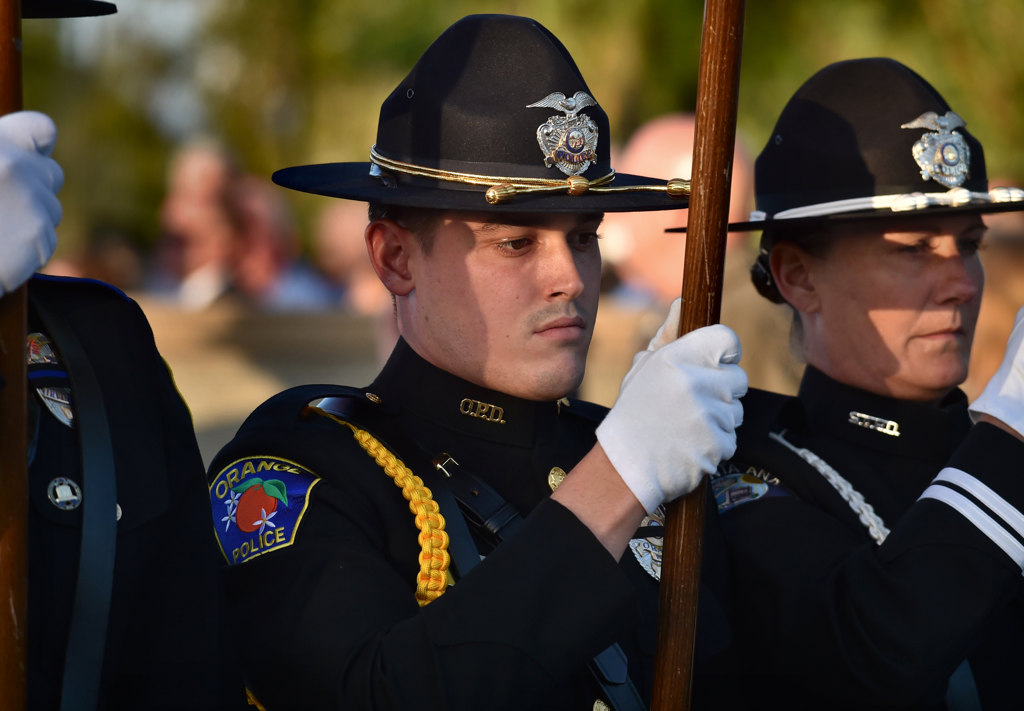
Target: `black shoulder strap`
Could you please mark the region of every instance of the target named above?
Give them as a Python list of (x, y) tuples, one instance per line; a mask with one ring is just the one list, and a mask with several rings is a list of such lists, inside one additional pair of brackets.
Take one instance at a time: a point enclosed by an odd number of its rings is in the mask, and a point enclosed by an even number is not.
[[(430, 488), (445, 520), (449, 539), (449, 552), (460, 577), (481, 560), (476, 545), (467, 525), (467, 520), (485, 540), (496, 545), (523, 520), (518, 512), (487, 484), (450, 458), (437, 461), (387, 418), (378, 416), (367, 403), (361, 391), (354, 390), (345, 397), (327, 397), (312, 401), (311, 405), (369, 431), (391, 451), (399, 454), (406, 463)], [(628, 674), (628, 659), (618, 644), (613, 644), (595, 657), (588, 665), (593, 676), (604, 692), (614, 711), (645, 711), (644, 702)]]
[(67, 320), (56, 309), (52, 309), (40, 299), (32, 299), (32, 305), (61, 354), (71, 382), (80, 444), (83, 486), (82, 523), (78, 572), (62, 682), (61, 711), (90, 711), (97, 707), (112, 589), (117, 529), (116, 510), (116, 483), (112, 443), (102, 393), (88, 356)]

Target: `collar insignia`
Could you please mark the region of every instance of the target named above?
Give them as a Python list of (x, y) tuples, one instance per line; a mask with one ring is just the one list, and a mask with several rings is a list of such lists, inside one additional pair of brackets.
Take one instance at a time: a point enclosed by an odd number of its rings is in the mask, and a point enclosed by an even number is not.
[(970, 155), (969, 147), (961, 134), (952, 130), (966, 125), (963, 119), (951, 110), (941, 116), (931, 110), (910, 122), (902, 124), (901, 128), (921, 128), (930, 129), (934, 132), (924, 134), (912, 147), (912, 154), (921, 171), (922, 181), (933, 180), (948, 188), (960, 187), (969, 175)]
[(537, 139), (544, 158), (545, 167), (555, 166), (565, 174), (570, 176), (582, 174), (597, 159), (596, 150), (598, 139), (598, 131), (595, 123), (587, 114), (577, 115), (581, 109), (591, 106), (596, 106), (597, 102), (586, 92), (578, 91), (570, 99), (560, 92), (553, 92), (543, 99), (525, 107), (554, 108), (564, 112), (565, 116), (552, 116), (537, 129)]
[(460, 401), (459, 408), (460, 413), (467, 416), (483, 420), (500, 424), (505, 424), (504, 411), (502, 407), (473, 399), (465, 398)]
[(900, 437), (899, 424), (898, 422), (858, 412), (850, 411), (848, 422), (872, 430), (895, 437)]

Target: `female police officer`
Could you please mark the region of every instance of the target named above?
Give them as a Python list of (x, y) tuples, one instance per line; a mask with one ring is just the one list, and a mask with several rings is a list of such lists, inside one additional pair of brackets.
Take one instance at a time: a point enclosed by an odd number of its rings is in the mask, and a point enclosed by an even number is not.
[[(971, 424), (965, 395), (956, 388), (964, 379), (984, 280), (977, 253), (985, 230), (979, 213), (1024, 208), (1021, 190), (988, 188), (981, 145), (964, 129), (964, 122), (920, 76), (891, 59), (862, 59), (833, 64), (811, 77), (789, 101), (755, 167), (758, 212), (743, 227), (764, 229), (761, 255), (751, 274), (761, 294), (792, 307), (795, 335), (808, 366), (796, 398), (750, 391), (734, 460), (720, 467), (713, 484), (729, 558), (730, 587), (719, 595), (728, 603), (734, 644), (702, 669), (697, 694), (714, 695), (714, 708), (944, 708), (982, 699), (985, 708), (1018, 707), (1020, 694), (1008, 695), (1021, 660), (1024, 481), (1014, 471), (1024, 454), (1024, 403), (1020, 399), (1020, 372), (998, 378), (974, 407), (990, 424)], [(1008, 370), (1024, 364), (1017, 342), (1006, 353)]]
[(231, 565), (229, 587), (248, 684), (267, 708), (450, 709), (641, 709), (649, 691), (657, 602), (655, 581), (624, 551), (646, 512), (688, 490), (732, 450), (746, 378), (737, 365), (736, 337), (722, 326), (706, 329), (637, 358), (618, 403), (593, 435), (602, 411), (564, 398), (579, 385), (594, 323), (601, 267), (596, 234), (603, 211), (677, 208), (685, 204), (649, 179), (613, 173), (607, 156), (608, 123), (566, 49), (532, 19), (474, 15), (457, 22), (434, 42), (382, 106), (371, 162), (301, 166), (277, 172), (274, 180), (291, 188), (372, 203), (366, 237), (371, 263), (393, 296), (401, 340), (373, 384), (362, 390), (313, 385), (284, 392), (259, 408), (212, 463), (211, 499), (223, 552)]

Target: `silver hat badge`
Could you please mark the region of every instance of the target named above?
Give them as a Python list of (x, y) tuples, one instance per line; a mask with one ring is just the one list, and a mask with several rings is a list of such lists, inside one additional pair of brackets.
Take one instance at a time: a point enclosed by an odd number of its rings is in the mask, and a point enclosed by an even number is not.
[(577, 115), (580, 110), (590, 106), (596, 106), (597, 102), (586, 92), (578, 91), (570, 99), (560, 92), (554, 92), (538, 102), (527, 105), (527, 108), (554, 108), (564, 112), (565, 116), (552, 116), (537, 129), (537, 139), (544, 157), (544, 163), (548, 168), (555, 166), (565, 174), (570, 176), (582, 174), (597, 158), (596, 150), (598, 139), (598, 130), (594, 121), (587, 114)]
[(948, 111), (942, 116), (933, 111), (928, 111), (910, 122), (902, 124), (901, 128), (920, 128), (931, 129), (933, 133), (926, 133), (914, 143), (912, 150), (913, 156), (921, 171), (922, 181), (932, 179), (948, 188), (958, 187), (967, 179), (970, 162), (970, 150), (963, 136), (952, 129), (966, 126), (965, 121), (953, 111)]

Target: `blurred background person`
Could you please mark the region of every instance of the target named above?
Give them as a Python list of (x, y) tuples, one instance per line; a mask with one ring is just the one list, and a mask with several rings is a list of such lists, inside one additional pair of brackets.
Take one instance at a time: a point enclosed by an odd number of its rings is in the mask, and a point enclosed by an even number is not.
[[(601, 306), (588, 366), (588, 375), (580, 391), (583, 397), (610, 405), (618, 391), (618, 384), (628, 370), (633, 353), (647, 343), (661, 323), (668, 305), (681, 294), (686, 233), (665, 231), (685, 225), (688, 210), (607, 214), (602, 225), (602, 254), (612, 274)], [(736, 330), (746, 351), (759, 353), (759, 358), (743, 362), (752, 386), (795, 394), (803, 366), (794, 365), (789, 342), (790, 324), (783, 309), (760, 298), (750, 283), (749, 270), (758, 253), (749, 233), (734, 233), (727, 236), (721, 322)], [(618, 165), (623, 173), (689, 178), (691, 174), (695, 122), (692, 113), (673, 113), (650, 120), (635, 131), (622, 150)], [(734, 154), (730, 207), (731, 220), (746, 220), (753, 205), (752, 161), (739, 141)]]
[(317, 267), (340, 289), (341, 305), (347, 311), (372, 319), (376, 352), (380, 363), (384, 363), (394, 346), (398, 335), (390, 294), (379, 280), (370, 263), (364, 238), (364, 231), (367, 224), (367, 211), (365, 205), (349, 201), (334, 201), (318, 215), (314, 237), (314, 257)]
[(173, 155), (167, 175), (167, 191), (160, 208), (160, 240), (157, 246), (155, 267), (148, 288), (154, 296), (188, 310), (196, 310), (206, 308), (223, 296), (229, 289), (229, 261), (232, 254), (234, 229), (227, 203), (231, 187), (238, 177), (237, 166), (224, 147), (210, 140), (203, 139), (186, 143)]
[(319, 310), (337, 307), (341, 300), (342, 289), (327, 280), (301, 256), (301, 243), (294, 219), (280, 189), (267, 180), (253, 175), (245, 175), (231, 186), (228, 198), (234, 229), (230, 266), (230, 282), (237, 294), (247, 303), (260, 309), (275, 311)]
[(339, 202), (331, 204), (318, 215), (314, 235), (314, 260), (319, 270), (340, 289), (340, 303), (343, 308), (364, 314), (373, 314), (383, 309), (390, 309), (390, 297), (386, 289), (381, 285), (368, 261), (364, 235), (367, 218), (366, 207), (358, 203)]

